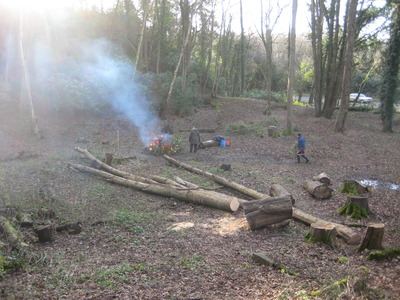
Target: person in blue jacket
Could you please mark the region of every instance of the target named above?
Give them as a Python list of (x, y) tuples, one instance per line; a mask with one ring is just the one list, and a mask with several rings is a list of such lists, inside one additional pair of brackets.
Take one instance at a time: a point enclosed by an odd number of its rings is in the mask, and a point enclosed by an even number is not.
[(300, 158), (303, 157), (306, 161), (307, 164), (309, 161), (309, 159), (305, 156), (306, 142), (305, 138), (300, 134), (302, 133), (298, 133), (298, 147), (297, 158), (297, 162), (300, 163)]

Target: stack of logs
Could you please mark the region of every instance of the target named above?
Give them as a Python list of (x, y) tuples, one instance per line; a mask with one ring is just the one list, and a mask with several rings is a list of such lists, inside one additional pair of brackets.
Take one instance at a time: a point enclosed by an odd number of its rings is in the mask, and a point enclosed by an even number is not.
[(306, 180), (303, 184), (303, 186), (314, 198), (319, 199), (327, 199), (331, 197), (333, 189), (330, 186), (331, 182), (329, 178), (326, 173), (322, 173), (318, 175), (313, 177), (312, 180)]

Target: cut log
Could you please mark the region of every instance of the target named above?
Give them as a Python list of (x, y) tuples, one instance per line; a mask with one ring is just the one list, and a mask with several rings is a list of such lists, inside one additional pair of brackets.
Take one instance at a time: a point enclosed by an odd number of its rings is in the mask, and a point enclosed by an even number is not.
[(322, 183), (326, 185), (330, 185), (331, 182), (329, 177), (328, 177), (326, 173), (322, 173), (318, 175), (313, 177), (312, 179), (313, 181), (317, 181)]
[(361, 241), (361, 237), (355, 232), (349, 228), (343, 225), (331, 222), (326, 221), (322, 219), (317, 218), (298, 209), (294, 208), (293, 209), (293, 217), (297, 220), (301, 221), (309, 225), (316, 223), (330, 225), (334, 225), (336, 229), (338, 235), (344, 239), (348, 244), (357, 244)]
[(204, 205), (228, 211), (237, 211), (241, 203), (241, 199), (235, 197), (229, 196), (213, 191), (182, 189), (171, 186), (166, 186), (157, 184), (145, 183), (132, 180), (113, 175), (107, 172), (84, 166), (76, 164), (69, 163), (70, 167), (76, 170), (93, 174), (104, 178), (111, 182), (139, 190), (145, 192), (178, 199), (192, 203)]
[(369, 224), (368, 225), (367, 230), (362, 242), (358, 248), (358, 252), (360, 252), (366, 249), (372, 250), (373, 249), (379, 250), (383, 249), (382, 242), (383, 242), (384, 230), (385, 225), (381, 223), (371, 223)]
[(314, 242), (322, 242), (327, 244), (333, 246), (336, 244), (336, 232), (335, 225), (331, 224), (312, 223), (310, 229), (310, 239)]
[(292, 194), (287, 191), (284, 187), (278, 184), (272, 184), (270, 188), (270, 195), (273, 197), (279, 197), (288, 196), (291, 200), (293, 205), (295, 204), (295, 200), (292, 195)]
[(243, 203), (243, 207), (247, 221), (249, 225), (250, 229), (254, 230), (265, 226), (274, 224), (279, 223), (292, 218), (292, 200), (287, 196), (276, 198), (268, 198), (257, 200), (250, 201), (245, 203)]
[(244, 195), (251, 197), (253, 199), (261, 199), (269, 196), (256, 191), (234, 182), (228, 180), (224, 178), (202, 170), (191, 166), (182, 162), (180, 162), (173, 158), (166, 155), (164, 155), (164, 158), (171, 163), (179, 167), (181, 167), (191, 172), (211, 179), (220, 184), (224, 186), (229, 187), (237, 191), (238, 191)]
[(306, 180), (303, 185), (303, 186), (314, 198), (319, 199), (326, 199), (331, 197), (332, 193), (333, 190), (328, 186), (327, 186), (322, 183), (316, 181), (310, 180)]
[(204, 149), (212, 147), (220, 146), (220, 141), (208, 140), (206, 141), (200, 142), (199, 147), (200, 149)]

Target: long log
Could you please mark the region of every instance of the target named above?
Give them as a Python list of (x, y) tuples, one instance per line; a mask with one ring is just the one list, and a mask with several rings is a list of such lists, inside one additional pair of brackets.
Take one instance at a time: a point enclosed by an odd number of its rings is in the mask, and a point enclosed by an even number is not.
[(249, 225), (250, 229), (255, 229), (274, 224), (279, 223), (292, 218), (292, 201), (289, 197), (285, 196), (286, 197), (274, 198), (268, 198), (257, 200), (250, 201), (243, 204), (246, 219)]
[(261, 199), (269, 196), (239, 184), (228, 180), (224, 178), (191, 166), (182, 162), (180, 162), (170, 156), (164, 155), (164, 158), (171, 163), (179, 167), (181, 167), (193, 173), (209, 178), (222, 185), (233, 189), (253, 199)]
[(212, 147), (216, 147), (220, 145), (220, 141), (208, 140), (206, 141), (200, 142), (199, 147), (200, 149), (204, 149)]
[(303, 185), (303, 186), (314, 198), (321, 199), (326, 199), (331, 197), (333, 189), (328, 186), (320, 182), (315, 181), (311, 180), (306, 180)]
[(153, 184), (157, 184), (157, 181), (147, 178), (140, 176), (134, 175), (127, 172), (122, 171), (118, 169), (114, 168), (98, 159), (94, 156), (88, 151), (79, 147), (75, 147), (74, 150), (85, 155), (87, 159), (88, 159), (97, 166), (102, 169), (110, 173), (123, 178), (139, 182)]
[(84, 172), (90, 173), (103, 178), (111, 182), (139, 190), (145, 192), (178, 199), (192, 203), (204, 205), (232, 212), (237, 211), (240, 205), (241, 200), (235, 197), (229, 196), (213, 191), (181, 189), (171, 186), (147, 183), (140, 182), (116, 176), (107, 172), (89, 167), (71, 163), (67, 164), (72, 168)]
[(9, 241), (10, 245), (14, 248), (17, 249), (21, 249), (29, 246), (28, 245), (28, 244), (24, 242), (19, 232), (11, 224), (9, 220), (2, 216), (0, 216), (0, 233), (4, 233), (5, 236), (7, 241)]

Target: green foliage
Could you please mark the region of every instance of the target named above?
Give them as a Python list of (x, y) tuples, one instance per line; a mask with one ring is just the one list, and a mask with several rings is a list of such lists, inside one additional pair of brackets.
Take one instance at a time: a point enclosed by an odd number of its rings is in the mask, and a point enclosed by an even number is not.
[(131, 275), (135, 270), (134, 266), (124, 264), (120, 265), (111, 267), (104, 266), (95, 271), (94, 280), (98, 283), (104, 286), (110, 287), (114, 287), (119, 283), (128, 283)]
[(203, 256), (197, 255), (193, 255), (195, 256), (186, 259), (182, 259), (181, 262), (182, 267), (185, 269), (190, 269), (192, 270), (205, 265), (204, 258)]
[(111, 220), (114, 225), (121, 227), (127, 227), (136, 226), (132, 228), (136, 228), (149, 224), (155, 217), (153, 214), (144, 212), (137, 212), (125, 210), (116, 210), (111, 212)]
[(225, 129), (226, 132), (230, 134), (237, 135), (245, 134), (249, 132), (250, 130), (250, 126), (249, 126), (242, 121), (237, 121), (239, 122), (230, 123)]
[(351, 218), (355, 220), (360, 220), (360, 219), (368, 217), (368, 215), (366, 209), (360, 207), (359, 205), (352, 202), (348, 202), (348, 203), (339, 209), (338, 212), (343, 215), (349, 216)]
[(347, 257), (343, 256), (338, 259), (338, 263), (343, 264), (347, 263)]
[(272, 100), (279, 103), (283, 103), (287, 102), (286, 99), (286, 95), (284, 93), (280, 92), (272, 92)]
[(345, 193), (348, 196), (358, 196), (359, 194), (357, 190), (357, 188), (355, 184), (348, 182), (344, 182), (340, 190), (341, 193)]
[(248, 98), (263, 99), (267, 99), (267, 92), (266, 90), (252, 89), (254, 90), (246, 91), (245, 92), (243, 96)]
[(279, 124), (279, 120), (274, 116), (267, 116), (264, 122), (265, 127), (272, 126), (277, 126), (278, 128)]
[(373, 251), (368, 254), (366, 258), (368, 259), (366, 260), (373, 260), (380, 261), (392, 259), (398, 257), (400, 257), (400, 248), (398, 247), (394, 248), (388, 248), (384, 250)]
[(311, 296), (315, 297), (319, 297), (321, 299), (338, 299), (339, 297), (347, 287), (348, 283), (348, 279), (345, 279), (338, 281), (328, 286), (322, 290), (311, 292)]

